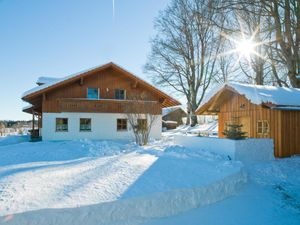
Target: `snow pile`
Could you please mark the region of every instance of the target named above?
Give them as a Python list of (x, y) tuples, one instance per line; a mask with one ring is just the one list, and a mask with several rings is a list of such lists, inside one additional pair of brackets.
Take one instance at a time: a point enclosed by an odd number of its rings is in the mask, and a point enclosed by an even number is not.
[(6, 224), (27, 224), (30, 220), (30, 224), (35, 224), (54, 225), (58, 224), (71, 225), (79, 225), (84, 224), (88, 225), (111, 224), (132, 224), (132, 220), (141, 222), (147, 219), (154, 218), (164, 217), (177, 214), (194, 208), (210, 204), (222, 200), (227, 197), (237, 193), (246, 180), (246, 178), (242, 173), (237, 173), (209, 185), (191, 189), (178, 189), (162, 193), (157, 193), (147, 196), (116, 201), (114, 202), (95, 205), (71, 209), (65, 209), (61, 210), (53, 209), (42, 210), (33, 212), (13, 215)]
[(300, 220), (300, 196), (299, 192), (300, 182), (300, 157), (291, 157), (293, 158), (279, 159), (267, 162), (256, 162), (245, 167), (249, 176), (248, 183), (242, 191), (235, 196), (205, 207), (198, 208), (173, 217), (157, 219), (142, 224), (145, 225), (180, 225), (184, 224), (193, 225), (199, 225), (200, 220), (201, 224), (210, 225), (220, 224), (221, 220), (223, 225), (248, 225), (252, 224), (279, 225), (287, 224), (292, 225), (298, 225)]
[(193, 152), (179, 146), (173, 146), (171, 140), (156, 141), (143, 148), (127, 143), (109, 141), (93, 142), (83, 140), (81, 141), (21, 143), (21, 144), (0, 147), (0, 154), (4, 157), (0, 157), (0, 215), (4, 216), (0, 220), (9, 220), (6, 224), (78, 224), (114, 224), (121, 220), (123, 225), (127, 221), (142, 221), (147, 218), (153, 218), (172, 215), (197, 207), (219, 201), (236, 193), (247, 180), (242, 165), (238, 162), (229, 161), (221, 156), (203, 152)]
[(189, 125), (182, 125), (173, 130), (170, 130), (168, 131), (169, 135), (178, 134), (200, 134), (210, 136), (216, 136), (218, 133), (218, 121), (213, 121), (211, 122), (202, 124), (198, 124), (193, 127), (192, 127)]
[(242, 161), (244, 163), (248, 163), (254, 161), (268, 161), (274, 159), (274, 145), (272, 139), (265, 139), (261, 138), (257, 139), (252, 138), (243, 140), (233, 140), (224, 138), (204, 137), (191, 136), (181, 135), (177, 135), (174, 139), (174, 143), (199, 152), (204, 151), (208, 151), (217, 154), (222, 155), (231, 159), (236, 160)]

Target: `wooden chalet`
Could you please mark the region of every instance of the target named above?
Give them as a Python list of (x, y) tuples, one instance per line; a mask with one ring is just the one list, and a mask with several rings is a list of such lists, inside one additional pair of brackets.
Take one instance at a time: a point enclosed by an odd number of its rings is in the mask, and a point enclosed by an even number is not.
[(219, 137), (224, 138), (223, 132), (226, 128), (228, 124), (243, 124), (242, 131), (247, 132), (246, 135), (250, 138), (273, 138), (275, 150), (274, 153), (275, 157), (285, 157), (300, 154), (300, 89), (279, 87), (254, 85), (249, 85), (237, 83), (228, 83), (212, 91), (199, 107), (197, 111), (197, 115), (218, 115)]
[[(32, 127), (32, 136), (42, 136), (44, 140), (61, 140), (82, 138), (97, 139), (116, 139), (129, 138), (131, 135), (130, 129), (127, 125), (126, 116), (129, 108), (133, 113), (150, 114), (159, 115), (161, 124), (162, 107), (169, 107), (179, 105), (178, 101), (136, 76), (119, 66), (111, 62), (79, 73), (62, 78), (51, 78), (43, 77), (38, 79), (36, 87), (24, 93), (22, 99), (30, 104), (22, 110), (33, 115), (33, 120), (38, 119), (38, 127)], [(161, 125), (154, 128), (153, 137), (159, 137), (161, 132)], [(146, 107), (140, 107), (146, 104), (151, 107)]]

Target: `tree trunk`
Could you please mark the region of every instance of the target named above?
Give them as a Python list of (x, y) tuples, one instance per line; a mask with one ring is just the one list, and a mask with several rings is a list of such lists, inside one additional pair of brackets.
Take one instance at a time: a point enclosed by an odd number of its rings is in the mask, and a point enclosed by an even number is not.
[(192, 114), (191, 112), (191, 127), (193, 127), (198, 123), (197, 118), (197, 114), (196, 116), (194, 111)]
[(190, 113), (191, 109), (190, 111), (191, 106), (190, 108), (189, 104), (188, 102), (187, 109), (187, 114), (186, 125), (190, 125), (191, 121), (191, 117)]
[(292, 87), (296, 88), (300, 88), (300, 78), (297, 78), (297, 76), (298, 74), (294, 72), (296, 71), (289, 71), (288, 74)]

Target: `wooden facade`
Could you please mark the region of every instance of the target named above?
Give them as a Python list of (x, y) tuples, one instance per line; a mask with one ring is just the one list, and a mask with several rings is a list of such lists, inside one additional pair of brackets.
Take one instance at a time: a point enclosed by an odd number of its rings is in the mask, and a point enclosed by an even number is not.
[[(223, 132), (226, 128), (226, 125), (234, 123), (243, 125), (242, 130), (248, 133), (245, 135), (252, 138), (272, 138), (274, 141), (274, 153), (275, 157), (285, 157), (300, 154), (300, 111), (293, 110), (283, 110), (273, 109), (263, 104), (259, 105), (253, 104), (244, 96), (229, 89), (224, 89), (218, 93), (207, 103), (198, 109), (198, 114), (218, 114), (219, 132), (219, 137), (224, 138)], [(261, 124), (266, 124), (265, 132), (261, 132)]]

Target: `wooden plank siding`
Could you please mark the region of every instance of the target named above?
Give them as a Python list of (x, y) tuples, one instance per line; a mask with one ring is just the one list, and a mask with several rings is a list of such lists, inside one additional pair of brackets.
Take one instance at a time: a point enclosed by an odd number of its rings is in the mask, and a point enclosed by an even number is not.
[[(126, 100), (135, 99), (142, 99), (145, 101), (149, 101), (157, 103), (161, 103), (163, 100), (155, 93), (154, 93), (125, 76), (111, 68), (108, 68), (100, 72), (95, 72), (95, 74), (82, 80), (73, 82), (57, 88), (54, 90), (45, 94), (42, 104), (42, 112), (55, 112), (70, 111), (71, 109), (67, 107), (67, 100), (73, 99), (73, 104), (75, 100), (77, 105), (72, 112), (97, 112), (124, 113), (125, 104), (133, 104), (129, 101), (122, 101), (122, 108), (119, 100), (113, 100), (115, 97), (115, 89), (122, 89), (126, 90)], [(106, 99), (106, 102), (102, 101), (103, 104), (108, 104), (107, 107), (100, 107), (99, 102), (97, 103), (99, 107), (95, 107), (95, 101), (91, 100), (90, 101), (86, 100), (87, 94), (87, 88), (99, 88), (100, 92), (100, 99)], [(161, 114), (161, 104), (154, 104), (152, 113)]]
[[(225, 136), (221, 133), (225, 130), (224, 125), (226, 121), (232, 121), (236, 118), (242, 117), (246, 117), (246, 116), (250, 118), (250, 133), (246, 136), (253, 138), (272, 138), (274, 141), (274, 145), (275, 149), (274, 153), (276, 157), (283, 157), (288, 156), (284, 153), (285, 151), (282, 147), (282, 142), (281, 140), (283, 131), (282, 133), (281, 123), (283, 118), (281, 114), (284, 112), (277, 110), (271, 110), (260, 105), (253, 104), (243, 96), (237, 94), (232, 97), (226, 101), (221, 104), (220, 108), (220, 112), (218, 113), (219, 125), (219, 137), (223, 137)], [(257, 133), (257, 120), (267, 120), (269, 124), (269, 128), (270, 130), (268, 134), (263, 136)]]
[(128, 112), (145, 114), (149, 113), (154, 115), (158, 115), (162, 114), (162, 110), (160, 105), (158, 102), (150, 101), (144, 101), (122, 100), (108, 100), (102, 99), (98, 100), (76, 99), (61, 99), (57, 101), (59, 112), (79, 112), (102, 113), (126, 113)]
[(281, 120), (283, 133), (282, 138), (281, 149), (282, 147), (282, 156), (285, 157), (297, 154), (300, 154), (300, 112), (298, 111), (282, 111), (282, 116)]

